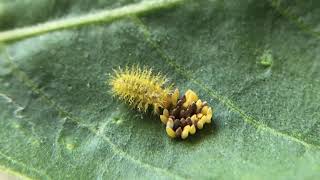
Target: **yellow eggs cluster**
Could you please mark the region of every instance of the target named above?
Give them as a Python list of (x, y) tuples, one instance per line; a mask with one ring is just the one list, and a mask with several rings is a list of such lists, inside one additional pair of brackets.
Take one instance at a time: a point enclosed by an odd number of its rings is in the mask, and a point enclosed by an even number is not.
[(197, 129), (202, 129), (205, 123), (211, 123), (213, 112), (211, 107), (209, 107), (207, 103), (198, 98), (197, 94), (191, 90), (187, 90), (185, 94), (179, 98), (179, 91), (177, 88), (171, 96), (171, 105), (168, 109), (164, 109), (162, 114), (160, 115), (160, 119), (166, 126), (166, 131), (169, 137), (173, 138), (180, 137), (185, 140), (190, 134), (192, 135), (196, 133)]

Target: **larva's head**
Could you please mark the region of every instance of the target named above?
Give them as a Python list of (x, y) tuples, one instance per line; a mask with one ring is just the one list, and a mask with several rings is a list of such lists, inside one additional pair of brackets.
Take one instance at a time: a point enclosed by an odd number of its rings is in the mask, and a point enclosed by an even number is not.
[(130, 105), (137, 108), (142, 111), (146, 111), (149, 106), (153, 106), (154, 110), (158, 111), (159, 107), (164, 108), (170, 104), (169, 99), (170, 101), (169, 95), (170, 91), (171, 91), (169, 87), (164, 87), (167, 81), (166, 77), (160, 74), (154, 74), (151, 69), (145, 68), (140, 69), (138, 66), (134, 66), (130, 68), (127, 67), (124, 69), (119, 68), (118, 70), (114, 70), (114, 73), (111, 78), (109, 83), (111, 87), (113, 95), (114, 95), (125, 101)]

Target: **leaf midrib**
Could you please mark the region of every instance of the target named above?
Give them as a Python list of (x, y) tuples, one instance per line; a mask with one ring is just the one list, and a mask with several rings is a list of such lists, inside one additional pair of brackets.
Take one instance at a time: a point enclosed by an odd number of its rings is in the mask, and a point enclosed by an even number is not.
[(124, 6), (110, 10), (106, 9), (95, 13), (87, 14), (80, 16), (72, 17), (50, 21), (41, 24), (20, 28), (15, 29), (2, 32), (0, 32), (0, 42), (8, 42), (25, 38), (40, 35), (49, 32), (65, 29), (83, 26), (86, 25), (103, 22), (109, 22), (128, 16), (132, 15), (136, 15), (158, 9), (171, 7), (185, 0), (154, 0), (152, 1), (142, 1), (138, 3)]
[[(50, 21), (41, 24), (24, 27), (6, 31), (0, 32), (0, 42), (4, 43), (35, 36), (54, 31), (65, 29), (73, 28), (96, 23), (105, 22), (111, 22), (118, 19), (132, 15), (136, 15), (158, 9), (164, 8), (168, 8), (176, 5), (186, 0), (155, 0), (151, 1), (143, 1), (139, 3), (124, 6), (110, 10), (106, 9), (95, 13), (87, 14), (80, 16), (73, 17), (55, 20), (56, 21)], [(276, 3), (270, 2), (271, 7), (289, 20), (293, 22), (298, 28), (307, 33), (318, 38), (320, 37), (320, 32), (315, 31), (311, 29), (308, 25), (303, 23), (298, 20), (298, 18), (292, 15), (287, 12), (283, 11), (276, 7)]]

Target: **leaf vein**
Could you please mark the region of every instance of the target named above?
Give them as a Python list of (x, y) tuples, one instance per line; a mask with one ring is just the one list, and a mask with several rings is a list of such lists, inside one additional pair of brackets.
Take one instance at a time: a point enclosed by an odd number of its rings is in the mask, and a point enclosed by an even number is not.
[(0, 42), (7, 42), (38, 35), (53, 31), (72, 28), (91, 24), (104, 22), (104, 23), (113, 21), (127, 16), (139, 14), (158, 9), (163, 8), (167, 8), (176, 5), (184, 0), (161, 0), (157, 1), (155, 0), (153, 1), (143, 1), (139, 3), (127, 5), (125, 6), (110, 10), (103, 10), (99, 12), (84, 15), (75, 17), (71, 17), (48, 22), (36, 25), (0, 32)]
[(312, 30), (312, 28), (298, 19), (300, 18), (283, 10), (277, 7), (278, 0), (273, 0), (270, 4), (273, 9), (286, 18), (290, 21), (294, 23), (296, 26), (304, 32), (314, 36), (318, 38), (320, 37), (320, 32)]
[(45, 179), (51, 179), (46, 173), (39, 170), (35, 168), (30, 166), (31, 165), (27, 165), (22, 162), (20, 162), (17, 160), (16, 160), (8, 155), (0, 151), (0, 156), (1, 156), (14, 164), (15, 164), (24, 168), (30, 171), (34, 172), (39, 175), (41, 176), (39, 177), (45, 177)]

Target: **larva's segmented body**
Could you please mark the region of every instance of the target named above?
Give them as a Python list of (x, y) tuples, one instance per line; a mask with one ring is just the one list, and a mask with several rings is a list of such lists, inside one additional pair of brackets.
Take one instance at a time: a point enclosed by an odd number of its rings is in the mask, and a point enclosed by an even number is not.
[[(180, 97), (178, 88), (172, 91), (170, 87), (166, 86), (167, 81), (166, 77), (160, 74), (153, 74), (151, 69), (144, 68), (142, 69), (137, 66), (133, 66), (135, 67), (116, 70), (109, 82), (112, 88), (112, 93), (132, 106), (137, 108), (141, 111), (146, 111), (151, 105), (153, 108), (155, 113), (160, 113), (160, 120), (166, 125), (166, 131), (169, 137), (173, 138), (180, 137), (183, 139), (187, 138), (189, 134), (195, 134), (198, 129), (202, 129), (205, 123), (211, 123), (213, 112), (212, 108), (208, 106), (207, 102), (203, 102), (198, 97), (196, 93), (191, 90), (186, 91), (184, 95)], [(162, 113), (159, 112), (162, 108)]]
[(158, 74), (152, 74), (152, 70), (146, 68), (142, 69), (136, 66), (129, 69), (130, 68), (115, 70), (115, 75), (111, 78), (110, 85), (111, 85), (113, 94), (118, 96), (122, 100), (127, 102), (134, 107), (135, 107), (142, 111), (146, 111), (149, 106), (153, 106), (154, 110), (157, 112), (159, 109), (159, 107), (164, 108), (167, 106), (168, 102), (167, 98), (171, 88), (165, 87), (167, 80), (164, 75)]

